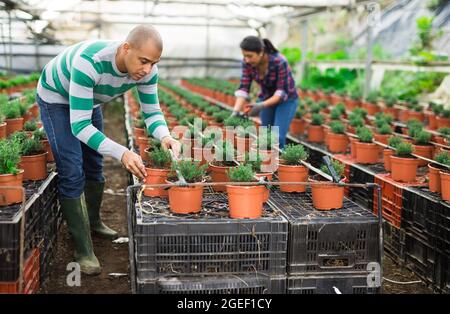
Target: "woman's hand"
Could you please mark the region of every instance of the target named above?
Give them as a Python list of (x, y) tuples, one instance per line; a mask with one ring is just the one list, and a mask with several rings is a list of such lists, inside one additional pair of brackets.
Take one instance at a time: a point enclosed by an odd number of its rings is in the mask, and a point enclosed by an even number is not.
[(258, 116), (261, 111), (264, 107), (264, 102), (257, 102), (249, 105), (251, 108), (248, 113), (249, 116), (251, 117)]

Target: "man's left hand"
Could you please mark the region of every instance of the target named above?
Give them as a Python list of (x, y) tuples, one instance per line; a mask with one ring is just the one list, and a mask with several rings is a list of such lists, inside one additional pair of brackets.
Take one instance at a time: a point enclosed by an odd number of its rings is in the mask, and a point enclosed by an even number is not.
[(161, 140), (161, 144), (162, 148), (167, 149), (172, 149), (173, 152), (175, 157), (178, 158), (180, 154), (181, 150), (181, 143), (170, 136), (166, 136)]

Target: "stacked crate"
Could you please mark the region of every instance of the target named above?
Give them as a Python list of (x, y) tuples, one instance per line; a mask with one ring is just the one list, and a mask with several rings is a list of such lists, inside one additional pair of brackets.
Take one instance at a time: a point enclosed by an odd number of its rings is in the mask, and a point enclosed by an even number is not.
[[(24, 207), (25, 214), (24, 255), (23, 283), (24, 293), (36, 293), (44, 279), (47, 272), (46, 264), (48, 265), (51, 255), (50, 253), (56, 245), (56, 236), (61, 220), (61, 213), (58, 201), (56, 196), (57, 182), (57, 173), (51, 172), (46, 180), (33, 182), (25, 182), (26, 200)], [(20, 260), (20, 234), (22, 219), (22, 209), (20, 204), (15, 205), (0, 207), (0, 293), (19, 293)], [(50, 219), (50, 217), (58, 217), (59, 219)]]
[(269, 206), (265, 206), (263, 216), (258, 219), (232, 219), (228, 217), (227, 195), (205, 189), (203, 201), (204, 207), (201, 213), (185, 216), (170, 214), (167, 199), (142, 197), (140, 206), (137, 198), (138, 186), (128, 187), (127, 195), (129, 216), (130, 258), (133, 292), (141, 293), (285, 293), (287, 241), (288, 232), (286, 219), (271, 210)]
[(450, 264), (450, 202), (443, 201), (440, 194), (433, 193), (424, 187), (409, 187), (404, 189), (403, 194), (403, 211), (402, 228), (405, 233), (404, 261), (406, 266), (413, 271), (423, 280), (433, 288), (439, 292), (450, 293)]
[(318, 211), (314, 209), (310, 192), (304, 193), (284, 193), (276, 189), (271, 193), (270, 204), (281, 211), (289, 223), (287, 274), (288, 278), (287, 287), (288, 293), (308, 294), (323, 293), (333, 294), (338, 292), (347, 294), (358, 293), (376, 293), (379, 289), (368, 282), (371, 267), (370, 263), (379, 263), (379, 227), (377, 218), (371, 213), (345, 197), (343, 209), (327, 211)]

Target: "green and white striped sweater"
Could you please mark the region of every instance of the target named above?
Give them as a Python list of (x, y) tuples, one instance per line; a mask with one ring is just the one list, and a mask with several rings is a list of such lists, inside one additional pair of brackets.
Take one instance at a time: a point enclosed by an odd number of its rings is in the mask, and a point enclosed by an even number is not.
[(49, 104), (68, 104), (70, 108), (70, 120), (72, 132), (78, 139), (103, 155), (114, 157), (120, 161), (123, 154), (128, 149), (106, 137), (103, 133), (93, 126), (91, 121), (93, 108), (97, 107), (123, 94), (130, 89), (137, 85), (140, 102), (148, 133), (159, 140), (170, 134), (160, 108), (157, 93), (158, 70), (155, 64), (150, 73), (138, 81), (134, 80), (126, 74), (119, 71), (115, 62), (115, 55), (121, 42), (115, 41), (85, 41), (67, 48), (47, 64), (42, 73), (37, 88), (37, 92), (40, 98)]

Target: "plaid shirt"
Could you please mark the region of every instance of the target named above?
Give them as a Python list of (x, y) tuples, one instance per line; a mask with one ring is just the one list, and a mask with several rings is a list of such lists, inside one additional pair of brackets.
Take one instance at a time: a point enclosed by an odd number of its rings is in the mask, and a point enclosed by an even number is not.
[(270, 54), (267, 74), (261, 78), (256, 67), (254, 67), (242, 61), (242, 74), (239, 88), (235, 93), (235, 97), (243, 97), (247, 99), (249, 98), (249, 93), (252, 81), (255, 80), (261, 87), (261, 91), (258, 96), (260, 100), (265, 100), (275, 95), (281, 96), (282, 101), (285, 101), (290, 98), (297, 98), (298, 96), (291, 69), (287, 61), (283, 55), (279, 53), (274, 54)]

